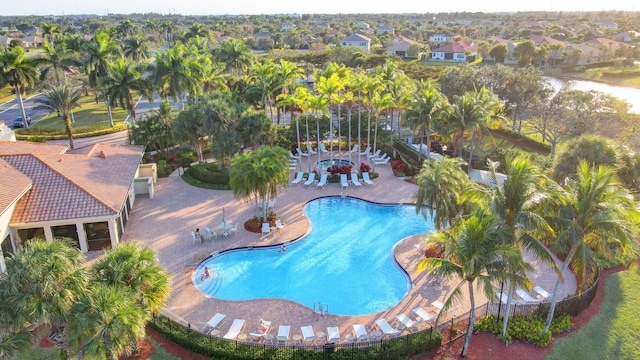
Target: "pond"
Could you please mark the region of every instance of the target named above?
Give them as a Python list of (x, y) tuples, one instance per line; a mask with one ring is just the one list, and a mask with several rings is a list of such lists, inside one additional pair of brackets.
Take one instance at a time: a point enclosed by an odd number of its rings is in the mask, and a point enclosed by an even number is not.
[(545, 77), (557, 92), (562, 86), (567, 83), (570, 83), (573, 89), (584, 91), (594, 90), (609, 94), (616, 97), (627, 101), (631, 106), (629, 112), (632, 113), (640, 114), (640, 89), (616, 86), (597, 82), (581, 80), (569, 80), (567, 81), (562, 79), (550, 77)]

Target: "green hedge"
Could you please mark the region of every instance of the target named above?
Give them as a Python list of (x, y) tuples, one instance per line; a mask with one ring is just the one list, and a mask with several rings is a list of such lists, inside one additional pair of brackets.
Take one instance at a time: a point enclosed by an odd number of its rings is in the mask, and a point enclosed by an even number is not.
[[(86, 126), (82, 127), (72, 127), (72, 133), (74, 138), (81, 138), (109, 134), (125, 130), (127, 129), (127, 125), (123, 123), (117, 123), (112, 127), (109, 126), (103, 127)], [(42, 131), (37, 128), (31, 128), (27, 129), (18, 129), (15, 131), (15, 135), (18, 140), (29, 140), (30, 137), (36, 137), (51, 140), (60, 140), (67, 139), (68, 137), (64, 129), (56, 130), (57, 131), (50, 130)]]
[[(522, 340), (541, 347), (546, 347), (552, 339), (552, 336), (568, 330), (572, 328), (571, 316), (564, 315), (554, 318), (547, 333), (542, 333), (546, 319), (540, 317), (536, 314), (530, 315), (517, 315), (510, 318), (507, 327), (507, 335), (504, 341), (510, 341), (513, 339)], [(500, 335), (502, 331), (502, 322), (503, 318), (501, 315), (498, 319), (496, 315), (491, 315), (480, 318), (474, 325), (474, 332), (488, 331), (496, 335)]]
[(533, 146), (537, 147), (544, 151), (549, 152), (551, 151), (551, 145), (547, 143), (543, 143), (518, 133), (518, 132), (508, 128), (501, 128), (499, 129), (491, 129), (495, 132), (509, 134), (509, 135), (517, 137), (519, 141), (521, 141)]
[[(277, 348), (256, 344), (252, 345), (238, 342), (224, 341), (217, 338), (205, 335), (178, 324), (165, 316), (157, 316), (148, 325), (166, 338), (180, 346), (191, 351), (219, 360), (285, 359), (328, 359), (322, 350), (311, 350), (288, 347)], [(442, 339), (441, 334), (434, 330), (426, 330), (395, 339), (378, 343), (368, 347), (346, 346), (336, 346), (335, 350), (329, 358), (337, 360), (370, 359), (391, 360), (407, 358), (413, 355), (424, 353), (440, 346)]]
[(196, 165), (189, 168), (188, 172), (191, 177), (205, 183), (211, 184), (224, 185), (229, 186), (229, 175), (227, 172), (223, 172), (211, 171), (211, 168), (208, 169), (204, 166), (200, 165)]

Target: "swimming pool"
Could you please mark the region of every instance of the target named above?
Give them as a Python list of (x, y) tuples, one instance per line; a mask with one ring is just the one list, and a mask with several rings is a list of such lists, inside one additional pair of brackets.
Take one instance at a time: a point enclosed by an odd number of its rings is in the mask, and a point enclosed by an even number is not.
[[(232, 250), (210, 258), (198, 265), (193, 277), (194, 285), (207, 295), (226, 300), (245, 300), (261, 298), (275, 298), (288, 299), (313, 308), (315, 303), (328, 304), (328, 312), (337, 315), (361, 315), (379, 312), (394, 306), (407, 294), (411, 286), (409, 276), (396, 263), (392, 253), (393, 246), (400, 240), (408, 236), (431, 232), (434, 226), (415, 212), (415, 205), (380, 205), (353, 198), (327, 197), (310, 201), (304, 208), (304, 212), (311, 222), (313, 230), (300, 240), (287, 245), (285, 252), (279, 252), (277, 247)], [(206, 266), (211, 269), (212, 277), (200, 282), (201, 274)]]
[(316, 163), (316, 167), (321, 170), (324, 171), (328, 169), (330, 167), (334, 165), (338, 165), (339, 167), (346, 166), (355, 166), (355, 164), (354, 163), (347, 160), (339, 159), (330, 160), (326, 159), (328, 160), (320, 160), (320, 161)]

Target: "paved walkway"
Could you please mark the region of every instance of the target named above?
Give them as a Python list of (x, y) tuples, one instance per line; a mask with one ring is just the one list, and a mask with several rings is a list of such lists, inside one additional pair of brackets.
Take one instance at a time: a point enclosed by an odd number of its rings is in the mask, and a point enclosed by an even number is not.
[[(291, 301), (276, 299), (262, 299), (246, 301), (227, 301), (207, 297), (192, 285), (191, 278), (193, 267), (188, 265), (200, 262), (214, 252), (237, 247), (278, 244), (303, 236), (309, 228), (309, 222), (302, 212), (302, 206), (308, 201), (317, 197), (340, 194), (340, 184), (328, 184), (325, 189), (300, 186), (290, 187), (278, 195), (275, 211), (287, 226), (271, 237), (245, 231), (241, 225), (255, 214), (255, 205), (235, 199), (230, 191), (218, 191), (192, 187), (176, 176), (158, 180), (153, 200), (142, 196), (137, 198), (124, 235), (124, 241), (136, 241), (157, 251), (161, 262), (172, 277), (172, 294), (166, 305), (167, 313), (176, 320), (189, 323), (199, 330), (203, 323), (219, 312), (227, 315), (227, 322), (222, 327), (223, 334), (235, 318), (246, 319), (245, 334), (253, 331), (261, 319), (272, 321), (276, 333), (278, 325), (291, 325), (291, 335), (300, 333), (300, 326), (313, 325), (315, 332), (326, 331), (327, 326), (338, 326), (343, 339), (352, 332), (351, 324), (364, 323), (371, 335), (375, 318), (386, 318), (390, 323), (397, 314), (404, 313), (410, 316), (413, 308), (420, 306), (433, 313), (436, 309), (430, 305), (435, 300), (443, 301), (452, 284), (430, 278), (427, 273), (416, 273), (415, 266), (422, 255), (420, 235), (405, 239), (396, 247), (395, 254), (398, 261), (409, 273), (413, 286), (409, 293), (399, 304), (383, 312), (362, 316), (316, 315), (310, 308)], [(350, 188), (348, 195), (371, 201), (385, 203), (411, 203), (418, 186), (394, 177), (389, 166), (382, 166), (377, 169), (380, 175), (373, 186), (356, 189)], [(190, 232), (198, 228), (216, 228), (221, 222), (223, 205), (227, 219), (239, 223), (238, 234), (201, 244), (193, 244)], [(535, 283), (551, 291), (556, 277), (549, 269), (537, 265), (538, 271), (532, 275)], [(574, 294), (576, 286), (574, 275), (565, 273), (566, 282), (562, 286), (562, 294)], [(467, 311), (470, 305), (464, 303), (457, 313)], [(478, 305), (487, 301), (481, 297), (476, 299)], [(304, 160), (303, 169), (308, 166)]]

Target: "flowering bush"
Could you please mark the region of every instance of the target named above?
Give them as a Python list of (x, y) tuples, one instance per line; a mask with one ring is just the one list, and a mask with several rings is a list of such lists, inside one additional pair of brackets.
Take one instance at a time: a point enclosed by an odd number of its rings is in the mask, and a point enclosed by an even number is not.
[(351, 172), (352, 166), (339, 166), (334, 164), (326, 170), (333, 176), (335, 176), (339, 174), (348, 174)]
[(371, 168), (368, 164), (363, 162), (363, 163), (360, 164), (360, 170), (359, 168), (360, 173), (364, 172), (368, 172), (372, 169)]
[(395, 176), (404, 176), (405, 174), (405, 165), (399, 160), (397, 160), (393, 162), (391, 166)]

